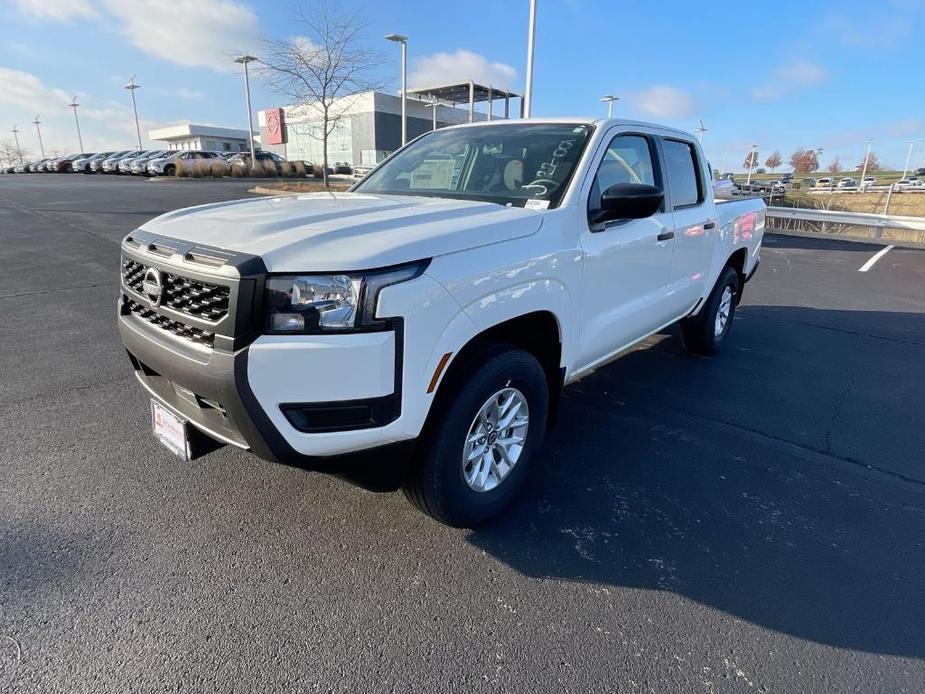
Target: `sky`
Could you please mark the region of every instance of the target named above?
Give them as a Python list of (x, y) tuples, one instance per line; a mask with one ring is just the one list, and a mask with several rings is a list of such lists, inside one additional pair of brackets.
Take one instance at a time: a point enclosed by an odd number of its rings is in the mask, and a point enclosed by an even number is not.
[[(538, 0), (533, 116), (606, 116), (602, 95), (617, 94), (614, 116), (657, 122), (692, 131), (704, 122), (703, 145), (715, 168), (739, 171), (750, 147), (757, 143), (760, 162), (777, 149), (786, 163), (796, 148), (823, 148), (822, 166), (837, 159), (848, 170), (862, 161), (868, 139), (885, 167), (903, 168), (910, 140), (924, 140), (914, 147), (913, 165), (925, 167), (925, 0), (777, 0), (773, 2), (683, 2), (676, 0)], [(230, 57), (245, 50), (260, 56), (261, 41), (301, 35), (295, 9), (313, 4), (313, 0), (0, 0), (0, 141), (11, 138), (16, 124), (22, 147), (38, 155), (39, 147), (34, 120), (39, 117), (46, 151), (70, 152), (78, 149), (71, 100), (76, 94), (85, 150), (128, 149), (136, 140), (129, 92), (123, 88), (133, 73), (140, 87), (136, 92), (143, 136), (152, 128), (185, 122), (247, 128), (242, 69)], [(372, 77), (391, 91), (399, 90), (399, 47), (382, 39), (393, 31), (409, 36), (409, 87), (468, 78), (521, 92), (524, 87), (529, 0), (468, 0), (464, 3), (435, 0), (339, 0), (340, 11), (361, 13), (368, 43), (383, 56)], [(255, 111), (287, 102), (257, 78), (251, 83)]]

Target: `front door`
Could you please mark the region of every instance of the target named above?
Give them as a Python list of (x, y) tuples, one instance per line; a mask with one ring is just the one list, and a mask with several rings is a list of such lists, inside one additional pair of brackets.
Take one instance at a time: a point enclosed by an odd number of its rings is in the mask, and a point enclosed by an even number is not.
[[(649, 218), (613, 221), (597, 227), (588, 221), (582, 223), (580, 242), (583, 263), (580, 330), (579, 369), (592, 365), (659, 328), (672, 318), (666, 312), (664, 302), (673, 244), (673, 218), (671, 212), (663, 209)], [(588, 199), (589, 216), (600, 207), (601, 194), (609, 187), (622, 181), (663, 186), (653, 137), (645, 134), (627, 133), (615, 136), (609, 143), (598, 168)]]

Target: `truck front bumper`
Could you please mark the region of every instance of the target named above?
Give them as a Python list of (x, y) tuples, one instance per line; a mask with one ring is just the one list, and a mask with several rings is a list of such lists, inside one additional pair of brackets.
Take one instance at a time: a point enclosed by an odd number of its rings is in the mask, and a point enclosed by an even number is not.
[(324, 459), (412, 439), (417, 433), (404, 429), (401, 421), (401, 323), (395, 331), (327, 336), (263, 336), (236, 352), (197, 348), (119, 307), (118, 329), (137, 378), (150, 395), (186, 419), (192, 426), (214, 440), (249, 450), (267, 460), (324, 469)]

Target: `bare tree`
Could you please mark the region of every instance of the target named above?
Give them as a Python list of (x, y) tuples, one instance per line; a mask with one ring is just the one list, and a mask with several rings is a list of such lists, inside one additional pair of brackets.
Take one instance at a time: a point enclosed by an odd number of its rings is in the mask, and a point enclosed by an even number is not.
[(746, 171), (757, 167), (759, 159), (757, 149), (749, 150), (743, 162), (743, 166)]
[(827, 168), (827, 171), (834, 174), (840, 173), (843, 169), (838, 156), (836, 156), (832, 162), (831, 161)]
[(322, 142), (324, 186), (328, 187), (328, 140), (351, 104), (336, 101), (343, 97), (379, 87), (369, 76), (382, 60), (381, 52), (370, 49), (364, 39), (365, 23), (358, 13), (343, 14), (327, 0), (321, 0), (307, 9), (297, 8), (292, 28), (296, 36), (286, 39), (264, 41), (261, 74), (270, 88), (299, 105), (304, 105), (317, 111), (321, 121), (321, 133), (319, 137), (312, 129), (309, 134)]
[(8, 166), (12, 166), (23, 162), (31, 156), (31, 152), (28, 148), (22, 147), (18, 149), (12, 140), (7, 140), (0, 143), (0, 160), (6, 161)]

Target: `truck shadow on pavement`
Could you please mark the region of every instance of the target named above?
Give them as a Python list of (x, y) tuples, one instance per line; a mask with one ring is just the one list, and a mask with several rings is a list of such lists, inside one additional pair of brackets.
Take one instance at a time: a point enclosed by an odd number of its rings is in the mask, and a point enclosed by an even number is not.
[[(708, 412), (711, 398), (721, 405), (730, 379), (739, 378), (742, 388), (755, 388), (750, 397), (758, 414), (783, 406), (772, 398), (762, 401), (761, 381), (774, 375), (749, 371), (759, 367), (750, 343), (771, 331), (763, 321), (747, 319), (769, 313), (791, 321), (826, 321), (828, 312), (793, 307), (742, 307), (740, 325), (751, 324), (755, 332), (739, 329), (718, 359), (684, 357), (675, 337), (659, 338), (566, 390), (558, 426), (549, 433), (525, 493), (506, 514), (469, 534), (469, 541), (527, 576), (673, 592), (764, 628), (827, 645), (876, 653), (925, 658), (925, 578), (922, 543), (925, 536), (925, 485), (889, 473), (868, 471), (862, 461), (852, 461), (762, 432), (760, 420), (750, 428), (672, 406), (699, 389)], [(817, 401), (793, 400), (786, 415), (796, 430)], [(871, 413), (868, 434), (892, 437), (890, 419)], [(799, 359), (805, 334), (782, 327)], [(922, 330), (925, 314), (899, 314)], [(846, 336), (832, 330), (832, 349)], [(806, 359), (832, 359), (827, 352)], [(836, 384), (823, 381), (823, 387), (838, 391)]]

